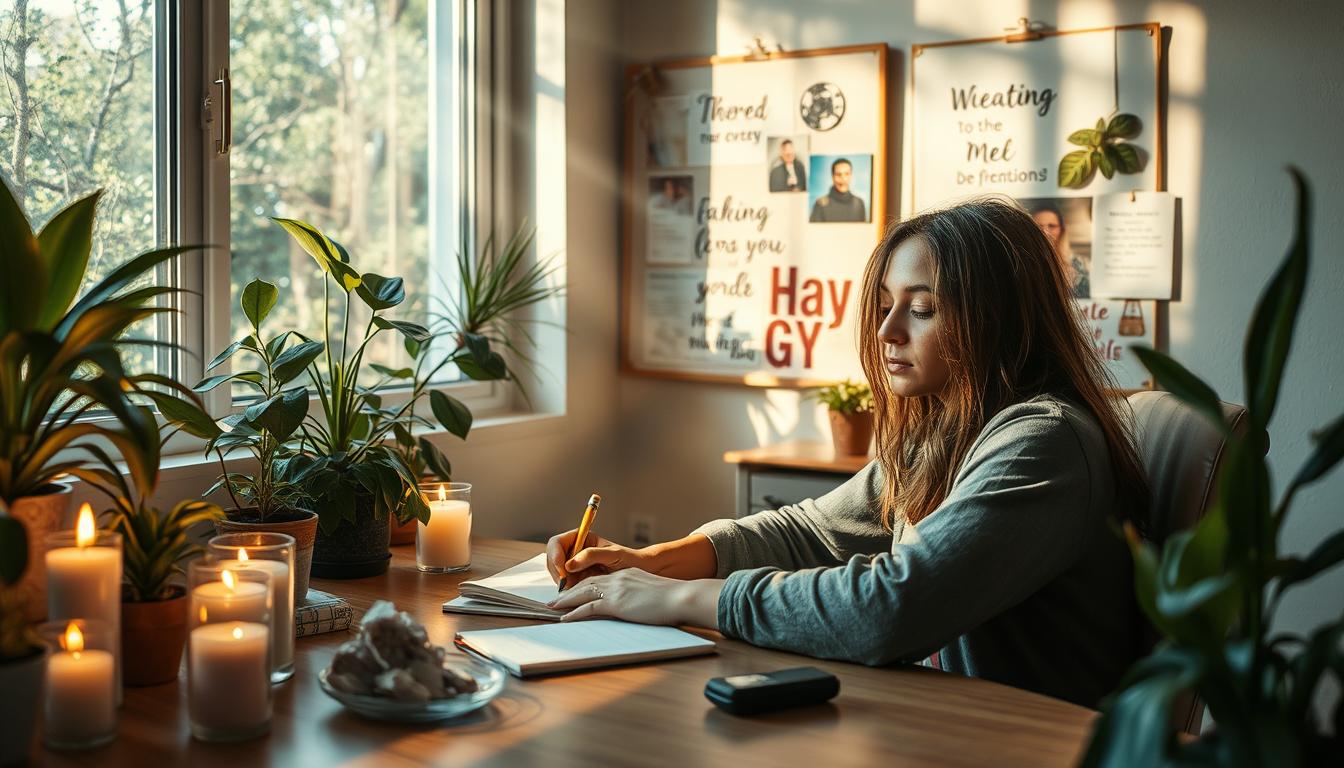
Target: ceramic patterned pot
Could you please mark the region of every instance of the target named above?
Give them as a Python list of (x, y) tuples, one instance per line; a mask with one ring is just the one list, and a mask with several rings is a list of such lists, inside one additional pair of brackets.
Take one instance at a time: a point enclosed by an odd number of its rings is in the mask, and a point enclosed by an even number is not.
[(53, 483), (44, 487), (44, 493), (18, 499), (10, 507), (10, 514), (24, 525), (28, 541), (29, 565), (17, 586), (19, 597), (23, 604), (26, 618), (31, 622), (39, 622), (47, 618), (46, 573), (45, 563), (46, 535), (62, 528), (68, 518), (72, 497), (72, 486), (61, 483)]
[(315, 512), (299, 509), (271, 515), (263, 522), (255, 508), (235, 509), (226, 512), (226, 518), (214, 521), (217, 534), (270, 532), (287, 534), (296, 539), (295, 561), (295, 606), (300, 605), (307, 596), (317, 534), (318, 517)]

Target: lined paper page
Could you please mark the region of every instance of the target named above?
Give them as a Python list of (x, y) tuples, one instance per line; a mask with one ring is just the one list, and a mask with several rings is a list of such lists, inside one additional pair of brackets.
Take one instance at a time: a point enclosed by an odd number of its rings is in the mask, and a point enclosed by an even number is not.
[(459, 590), (462, 594), (479, 599), (483, 593), (494, 592), (507, 594), (541, 606), (557, 596), (558, 592), (556, 582), (551, 578), (546, 566), (546, 555), (543, 553), (492, 576), (476, 581), (469, 581), (461, 583)]

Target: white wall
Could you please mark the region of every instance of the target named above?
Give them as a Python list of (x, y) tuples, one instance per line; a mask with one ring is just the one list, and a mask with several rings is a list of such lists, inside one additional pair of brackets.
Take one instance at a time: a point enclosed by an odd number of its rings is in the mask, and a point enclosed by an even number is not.
[[(994, 35), (1023, 15), (1062, 28), (1156, 21), (1173, 28), (1169, 51), (1168, 187), (1183, 200), (1183, 296), (1169, 309), (1169, 352), (1209, 381), (1225, 399), (1242, 402), (1241, 341), (1254, 301), (1288, 244), (1291, 198), (1285, 163), (1303, 167), (1315, 185), (1314, 261), (1289, 370), (1271, 432), (1273, 476), (1283, 483), (1309, 454), (1308, 433), (1344, 411), (1344, 346), (1339, 339), (1344, 326), (1344, 261), (1340, 254), (1344, 223), (1335, 213), (1344, 201), (1344, 154), (1338, 132), (1344, 121), (1344, 70), (1339, 65), (1338, 42), (1344, 34), (1344, 10), (1332, 2), (1143, 3), (908, 0), (718, 0), (638, 0), (625, 4), (621, 30), (626, 62), (644, 62), (661, 58), (742, 53), (755, 34), (788, 50), (885, 41), (895, 53), (891, 97), (899, 103), (907, 89), (910, 44)], [(703, 520), (733, 513), (733, 472), (720, 461), (724, 451), (792, 437), (826, 437), (817, 409), (791, 393), (624, 377), (619, 387), (622, 496), (638, 501), (637, 511), (655, 516), (658, 537), (678, 536)], [(1301, 496), (1281, 538), (1287, 551), (1302, 551), (1343, 525), (1344, 471), (1338, 471)], [(1338, 617), (1344, 606), (1344, 569), (1312, 583), (1284, 605), (1280, 627), (1301, 630)], [(908, 196), (894, 197), (893, 211), (904, 210)], [(899, 179), (908, 157), (892, 170)]]

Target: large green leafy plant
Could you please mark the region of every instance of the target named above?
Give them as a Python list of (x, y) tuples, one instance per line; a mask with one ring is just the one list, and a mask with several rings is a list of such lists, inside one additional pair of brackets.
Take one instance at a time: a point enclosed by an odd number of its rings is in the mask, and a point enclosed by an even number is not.
[[(1170, 535), (1159, 554), (1130, 528), (1127, 533), (1134, 559), (1138, 603), (1163, 638), (1152, 654), (1133, 665), (1119, 690), (1104, 705), (1083, 763), (1088, 766), (1237, 765), (1258, 766), (1337, 765), (1344, 752), (1344, 701), (1335, 704), (1332, 736), (1327, 736), (1313, 713), (1313, 698), (1327, 675), (1344, 683), (1344, 615), (1306, 635), (1270, 632), (1275, 612), (1286, 593), (1344, 560), (1344, 530), (1334, 532), (1303, 558), (1280, 553), (1278, 540), (1297, 491), (1327, 474), (1344, 456), (1344, 417), (1339, 417), (1314, 435), (1315, 449), (1274, 504), (1263, 440), (1278, 399), (1309, 266), (1311, 212), (1310, 189), (1297, 169), (1291, 169), (1298, 196), (1293, 244), (1255, 308), (1245, 342), (1243, 367), (1250, 428), (1245, 435), (1228, 433), (1215, 502), (1195, 529)], [(1159, 383), (1227, 432), (1215, 391), (1174, 360), (1156, 351), (1139, 349), (1140, 358)], [(1174, 701), (1189, 691), (1200, 696), (1217, 726), (1196, 740), (1180, 739), (1171, 716)]]
[[(333, 533), (342, 522), (356, 522), (357, 498), (371, 499), (374, 515), (394, 514), (403, 522), (416, 518), (428, 522), (429, 510), (416, 488), (419, 477), (395, 442), (385, 442), (401, 432), (408, 434), (416, 424), (433, 424), (426, 417), (412, 413), (416, 401), (428, 394), (432, 413), (445, 430), (465, 439), (472, 424), (472, 413), (463, 403), (440, 390), (427, 390), (437, 370), (453, 363), (474, 379), (504, 379), (510, 376), (505, 360), (491, 348), (490, 339), (477, 333), (464, 333), (455, 349), (421, 376), (375, 364), (368, 367), (378, 376), (360, 383), (366, 349), (378, 335), (387, 332), (400, 334), (413, 351), (430, 342), (434, 335), (422, 324), (387, 318), (383, 313), (405, 301), (403, 279), (356, 271), (345, 248), (308, 223), (291, 219), (275, 219), (324, 271), (325, 351), (309, 364), (308, 371), (322, 408), (320, 414), (309, 414), (302, 427), (304, 448), (297, 472), (318, 513), (320, 530)], [(369, 318), (360, 337), (351, 338), (351, 307), (356, 297), (369, 308)], [(414, 382), (401, 404), (384, 406), (384, 392), (410, 376)], [(333, 327), (330, 294), (333, 287), (344, 295), (344, 311)]]
[[(180, 403), (164, 390), (178, 390), (190, 399), (191, 391), (167, 377), (151, 373), (130, 374), (123, 365), (123, 350), (135, 345), (174, 346), (166, 342), (126, 336), (135, 323), (173, 309), (158, 305), (159, 298), (180, 291), (169, 286), (140, 286), (140, 279), (160, 264), (195, 247), (174, 247), (147, 251), (127, 261), (81, 295), (77, 295), (90, 257), (99, 191), (77, 201), (56, 214), (36, 236), (9, 186), (0, 182), (0, 262), (6, 274), (0, 282), (0, 499), (8, 503), (38, 493), (61, 475), (86, 462), (63, 451), (82, 438), (103, 438), (117, 448), (135, 481), (147, 483), (158, 464), (160, 444), (156, 421), (147, 401)], [(111, 424), (82, 418), (96, 410), (106, 410), (113, 418)]]

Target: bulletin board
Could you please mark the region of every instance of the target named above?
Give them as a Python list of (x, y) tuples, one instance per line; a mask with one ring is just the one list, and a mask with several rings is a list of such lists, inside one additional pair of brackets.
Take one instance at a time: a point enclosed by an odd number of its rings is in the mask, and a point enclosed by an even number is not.
[(626, 105), (621, 358), (624, 371), (655, 377), (764, 386), (812, 386), (845, 378), (861, 378), (855, 321), (863, 269), (886, 223), (887, 156), (886, 45), (876, 45), (672, 61), (630, 67)]
[(1165, 189), (1165, 111), (1162, 99), (1163, 53), (1161, 25), (1149, 23), (1063, 31), (1032, 30), (1025, 23), (1019, 32), (1004, 36), (914, 45), (911, 50), (912, 208), (916, 213), (979, 194), (1003, 194), (1018, 200), (1042, 224), (1058, 223), (1064, 232), (1054, 240), (1074, 287), (1076, 305), (1092, 330), (1094, 344), (1122, 389), (1152, 388), (1151, 377), (1132, 352), (1131, 345), (1157, 346), (1157, 301), (1092, 297), (1088, 278), (1092, 240), (1092, 199), (1098, 195)]

